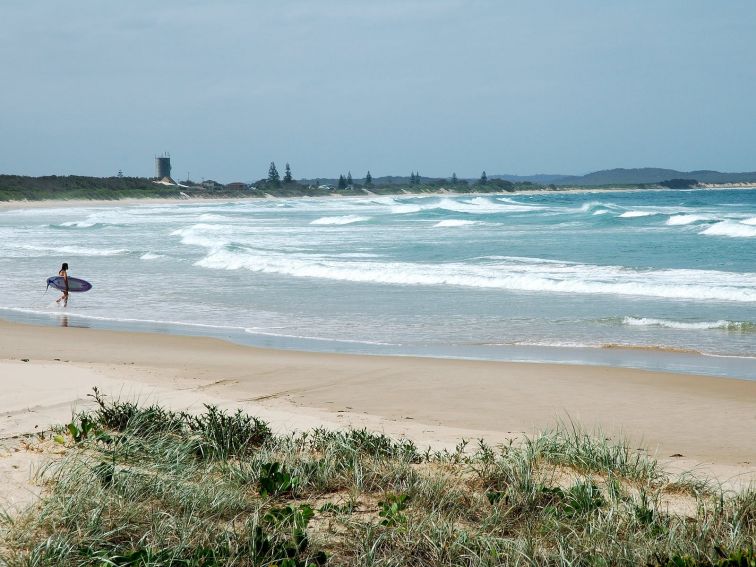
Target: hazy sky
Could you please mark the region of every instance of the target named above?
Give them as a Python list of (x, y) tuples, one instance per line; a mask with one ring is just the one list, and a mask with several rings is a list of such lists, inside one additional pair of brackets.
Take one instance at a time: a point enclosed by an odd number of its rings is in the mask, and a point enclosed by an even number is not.
[(653, 166), (681, 169), (756, 170), (756, 2), (752, 0), (244, 0), (178, 0), (107, 2), (100, 0), (2, 0), (0, 10), (0, 172), (33, 175), (59, 174), (152, 176), (155, 153), (171, 152), (175, 178), (251, 181), (266, 176), (269, 161), (290, 162), (295, 177), (333, 177), (350, 169), (354, 176), (420, 173), (431, 176), (478, 176), (483, 169), (490, 173), (584, 173), (603, 168)]

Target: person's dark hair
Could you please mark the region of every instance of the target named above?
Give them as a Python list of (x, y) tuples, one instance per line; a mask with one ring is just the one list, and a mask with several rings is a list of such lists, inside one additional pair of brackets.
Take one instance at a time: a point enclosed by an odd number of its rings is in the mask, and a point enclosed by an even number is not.
[(68, 268), (68, 264), (67, 263), (63, 263), (61, 269), (62, 270), (68, 271), (66, 270), (70, 269)]

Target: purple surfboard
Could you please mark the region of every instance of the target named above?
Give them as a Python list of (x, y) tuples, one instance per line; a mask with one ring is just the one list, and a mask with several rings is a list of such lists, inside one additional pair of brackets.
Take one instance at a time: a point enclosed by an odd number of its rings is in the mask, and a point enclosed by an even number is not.
[[(90, 290), (92, 286), (89, 282), (75, 277), (68, 277), (68, 292), (85, 292)], [(65, 291), (65, 281), (63, 277), (59, 276), (55, 276), (47, 279), (47, 283), (48, 287), (51, 286), (60, 291)]]

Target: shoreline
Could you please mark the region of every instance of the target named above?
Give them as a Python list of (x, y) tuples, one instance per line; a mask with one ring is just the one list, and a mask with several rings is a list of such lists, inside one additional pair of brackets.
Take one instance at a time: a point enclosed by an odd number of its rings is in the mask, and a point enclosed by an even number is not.
[[(674, 189), (662, 188), (601, 188), (575, 187), (558, 190), (541, 189), (532, 191), (470, 192), (460, 193), (448, 190), (420, 193), (402, 192), (382, 194), (367, 192), (363, 195), (348, 195), (334, 194), (323, 196), (314, 196), (282, 197), (269, 195), (262, 197), (195, 197), (155, 198), (95, 199), (65, 199), (6, 201), (0, 201), (0, 211), (5, 210), (41, 208), (67, 208), (93, 206), (125, 206), (185, 203), (192, 204), (212, 202), (217, 204), (245, 202), (262, 202), (272, 200), (303, 199), (363, 199), (375, 197), (469, 196), (474, 197), (492, 195), (523, 196), (532, 195), (573, 194), (644, 192), (676, 191)], [(756, 185), (712, 185), (696, 188), (681, 190), (682, 191), (756, 190)]]
[(462, 360), (618, 368), (718, 377), (756, 382), (756, 357), (736, 354), (709, 353), (696, 350), (657, 345), (604, 343), (595, 345), (531, 344), (459, 344), (406, 346), (401, 344), (319, 338), (250, 331), (241, 327), (219, 327), (197, 323), (126, 319), (107, 319), (63, 311), (55, 312), (33, 312), (11, 308), (0, 308), (0, 321), (46, 327), (73, 327), (107, 331), (216, 339), (235, 345), (276, 350), (341, 355), (411, 357), (444, 360)]
[(553, 427), (558, 420), (579, 423), (590, 431), (596, 429), (609, 436), (625, 436), (676, 469), (697, 471), (740, 484), (756, 481), (756, 441), (751, 434), (756, 412), (756, 382), (733, 379), (609, 367), (301, 352), (243, 346), (210, 338), (74, 328), (43, 327), (0, 321), (0, 367), (5, 395), (1, 403), (0, 439), (41, 431), (70, 419), (72, 408), (87, 405), (93, 385), (112, 396), (160, 403), (176, 409), (198, 410), (205, 402), (227, 409), (239, 408), (268, 421), (281, 432), (323, 426), (328, 428), (363, 427), (395, 437), (408, 437), (422, 447), (452, 448), (463, 438), (502, 443)]

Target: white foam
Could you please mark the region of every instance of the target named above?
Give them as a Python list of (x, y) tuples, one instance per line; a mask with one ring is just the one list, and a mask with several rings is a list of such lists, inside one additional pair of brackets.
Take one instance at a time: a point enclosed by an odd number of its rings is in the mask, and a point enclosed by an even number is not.
[(388, 196), (378, 197), (362, 201), (355, 201), (359, 204), (364, 203), (370, 205), (392, 206), (398, 203), (395, 198)]
[(599, 209), (591, 213), (595, 216), (602, 215), (609, 213), (610, 211), (606, 209)]
[[(176, 211), (161, 211), (162, 217), (155, 217), (156, 212), (152, 211), (148, 208), (142, 209), (131, 209), (124, 207), (114, 207), (110, 208), (103, 208), (89, 214), (82, 220), (70, 220), (61, 223), (57, 226), (79, 228), (90, 228), (96, 226), (124, 226), (150, 224), (152, 223), (166, 221), (170, 222), (175, 220), (178, 215)], [(66, 209), (59, 212), (59, 216), (70, 216), (70, 211)]]
[(78, 246), (47, 246), (21, 245), (19, 248), (33, 253), (38, 252), (44, 255), (58, 255), (62, 254), (74, 256), (115, 256), (128, 253), (129, 249), (90, 248)]
[(675, 215), (670, 217), (666, 222), (667, 225), (674, 226), (687, 225), (698, 222), (704, 221), (711, 220), (711, 218), (703, 215), (691, 214), (683, 214), (681, 215)]
[(756, 226), (753, 226), (740, 222), (731, 221), (722, 221), (710, 226), (704, 230), (700, 232), (700, 234), (713, 236), (723, 236), (735, 238), (747, 238), (756, 237)]
[(593, 344), (589, 343), (570, 341), (564, 341), (548, 340), (549, 339), (541, 341), (531, 340), (514, 341), (510, 343), (487, 343), (491, 346), (528, 346), (543, 347), (566, 348), (600, 348), (600, 343)]
[(139, 257), (141, 258), (139, 259), (146, 260), (151, 260), (158, 259), (164, 257), (163, 255), (148, 252)]
[(127, 249), (109, 249), (89, 248), (73, 246), (64, 246), (56, 249), (61, 253), (77, 256), (115, 256), (125, 254), (130, 251)]
[(211, 221), (223, 221), (232, 220), (231, 218), (226, 216), (210, 213), (204, 213), (199, 216), (199, 220), (204, 222)]
[(354, 215), (345, 215), (347, 216), (329, 217), (323, 217), (315, 220), (310, 223), (312, 225), (345, 225), (369, 220), (369, 217), (360, 216)]
[(230, 242), (229, 232), (231, 227), (220, 225), (198, 224), (175, 230), (170, 233), (171, 236), (179, 236), (183, 244), (198, 246), (211, 249), (215, 249), (220, 248)]
[(390, 343), (364, 340), (342, 339), (337, 339), (303, 335), (299, 335), (280, 333), (276, 333), (256, 328), (246, 328), (245, 332), (249, 334), (285, 338), (290, 338), (304, 340), (341, 343), (361, 344), (385, 346), (396, 346), (396, 343)]
[(34, 217), (52, 215), (54, 216), (64, 214), (84, 214), (93, 210), (91, 207), (57, 207), (34, 207), (30, 208), (22, 208), (5, 210), (0, 213), (5, 216), (18, 216), (25, 217), (29, 216)]
[(398, 204), (391, 207), (391, 214), (407, 214), (421, 212), (424, 208), (420, 206), (415, 204)]
[(752, 226), (756, 226), (756, 217), (752, 217), (752, 218), (745, 219), (741, 221), (740, 222), (745, 225)]
[(70, 221), (61, 223), (59, 226), (68, 227), (87, 228), (95, 226), (97, 223), (91, 219), (86, 221)]
[[(542, 210), (546, 210), (549, 208), (541, 205), (528, 205), (510, 198), (500, 197), (495, 199), (495, 202), (507, 204), (506, 206), (499, 210), (503, 212), (521, 212)], [(475, 202), (474, 198), (472, 202)]]
[(518, 264), (550, 264), (564, 266), (575, 265), (573, 266), (581, 265), (577, 262), (573, 262), (564, 260), (553, 260), (535, 257), (513, 256), (494, 255), (492, 256), (485, 256), (477, 258), (483, 260), (503, 260), (512, 262)]
[(303, 250), (311, 250), (327, 241), (326, 233), (331, 231), (322, 231), (315, 243), (311, 226), (281, 226), (232, 224), (210, 224), (200, 223), (183, 227), (172, 231), (169, 235), (179, 237), (182, 244), (214, 250), (228, 246), (243, 246), (257, 247), (261, 246), (282, 252), (288, 251), (295, 252)]
[(756, 302), (756, 274), (745, 274), (699, 270), (634, 270), (618, 266), (601, 266), (580, 264), (507, 260), (472, 264), (466, 263), (450, 263), (434, 264), (395, 262), (344, 261), (303, 254), (282, 254), (252, 249), (236, 250), (216, 249), (194, 264), (206, 268), (232, 270), (245, 269), (255, 272), (282, 274), (287, 276), (382, 284), (403, 285), (455, 286), (541, 292), (600, 294), (657, 297), (687, 300), (706, 300), (748, 302)]
[(437, 223), (432, 226), (437, 227), (456, 227), (480, 224), (476, 221), (475, 221), (450, 219), (448, 220), (444, 220)]
[(593, 209), (604, 209), (607, 205), (601, 202), (595, 201), (591, 201), (582, 204), (575, 212), (581, 212), (585, 213), (590, 211)]
[[(69, 317), (88, 320), (124, 323), (132, 323), (158, 325), (165, 325), (208, 329), (246, 331), (245, 327), (239, 327), (224, 325), (218, 325), (169, 320), (162, 320), (138, 318), (133, 318), (113, 317), (84, 314), (69, 310), (64, 313)], [(52, 315), (59, 316), (61, 313), (54, 302), (49, 305), (55, 309), (50, 311), (35, 309), (12, 307), (0, 307), (0, 310), (37, 315)]]
[(456, 200), (444, 198), (434, 205), (429, 207), (430, 209), (434, 208), (456, 212), (475, 214), (485, 214), (515, 212), (525, 212), (544, 209), (545, 207), (530, 205), (525, 205), (509, 200), (496, 199), (496, 203), (488, 198), (476, 197), (468, 201)]
[(627, 211), (619, 215), (620, 218), (636, 218), (650, 216), (657, 214), (656, 212), (646, 211), (640, 211), (634, 210), (636, 211)]
[(694, 322), (684, 322), (671, 320), (651, 318), (644, 318), (626, 317), (622, 320), (624, 325), (646, 327), (659, 327), (682, 330), (707, 330), (711, 329), (734, 330), (744, 330), (755, 327), (754, 323), (742, 322), (736, 322), (725, 320)]

